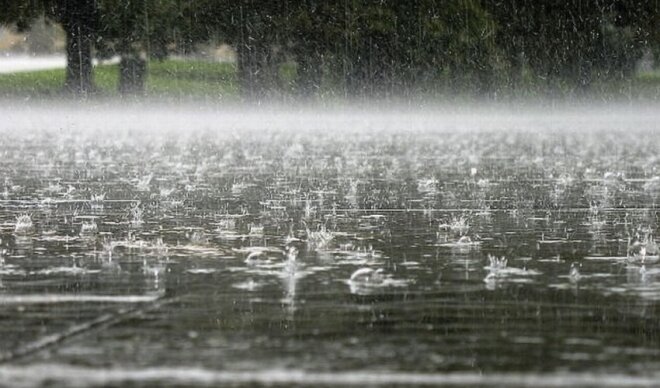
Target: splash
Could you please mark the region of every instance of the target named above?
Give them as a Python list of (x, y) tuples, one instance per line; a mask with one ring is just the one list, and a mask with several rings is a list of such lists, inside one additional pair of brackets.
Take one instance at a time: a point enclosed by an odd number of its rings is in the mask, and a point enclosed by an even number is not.
[(15, 234), (21, 236), (26, 236), (34, 233), (35, 229), (30, 215), (24, 214), (17, 217), (16, 220), (14, 231)]

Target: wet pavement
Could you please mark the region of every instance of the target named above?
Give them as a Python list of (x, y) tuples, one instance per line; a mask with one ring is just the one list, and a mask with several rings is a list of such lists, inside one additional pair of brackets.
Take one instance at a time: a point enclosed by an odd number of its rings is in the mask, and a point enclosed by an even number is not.
[(653, 385), (658, 370), (660, 270), (655, 242), (660, 186), (656, 120), (642, 117), (633, 128), (605, 118), (585, 129), (583, 120), (573, 117), (478, 120), (432, 118), (391, 121), (385, 126), (367, 116), (341, 117), (317, 125), (339, 126), (336, 132), (302, 128), (307, 122), (280, 115), (250, 129), (218, 128), (207, 111), (207, 124), (178, 133), (164, 121), (164, 130), (116, 127), (117, 121), (99, 122), (97, 128), (75, 118), (55, 117), (59, 128), (40, 128), (42, 118), (13, 121), (20, 131), (7, 131), (0, 141), (0, 239), (0, 385), (10, 386), (317, 385), (475, 385), (628, 386)]

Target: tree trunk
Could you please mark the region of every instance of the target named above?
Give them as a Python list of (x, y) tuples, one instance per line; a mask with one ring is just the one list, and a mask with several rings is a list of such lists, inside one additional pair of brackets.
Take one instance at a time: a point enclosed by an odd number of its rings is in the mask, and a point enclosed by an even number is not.
[(302, 97), (314, 97), (318, 92), (322, 81), (323, 67), (322, 69), (323, 62), (321, 57), (316, 50), (305, 50), (300, 53), (297, 60), (297, 77), (296, 81), (298, 92)]
[(356, 98), (365, 97), (368, 93), (368, 78), (369, 72), (368, 65), (368, 61), (365, 61), (365, 56), (355, 50), (344, 57), (345, 67), (346, 70), (344, 75), (345, 91), (346, 95), (350, 98)]
[(255, 69), (254, 62), (251, 53), (251, 48), (243, 44), (238, 47), (237, 54), (237, 70), (238, 80), (240, 88), (240, 92), (244, 98), (252, 99), (256, 93), (255, 76), (254, 77)]
[(249, 45), (240, 45), (238, 51), (238, 77), (243, 97), (249, 100), (260, 100), (266, 97), (270, 87), (272, 87), (270, 55), (268, 46), (261, 44), (251, 44)]
[(513, 95), (518, 95), (522, 92), (523, 84), (523, 75), (524, 63), (523, 54), (515, 53), (511, 56), (510, 63), (508, 82), (509, 92)]
[(137, 95), (144, 94), (147, 69), (146, 61), (137, 54), (127, 54), (122, 56), (119, 66), (119, 92), (123, 95)]
[(67, 3), (63, 6), (61, 15), (62, 25), (66, 34), (66, 47), (67, 63), (65, 85), (65, 89), (79, 96), (86, 96), (94, 91), (92, 57), (92, 51), (96, 12), (94, 0), (79, 0), (81, 1)]

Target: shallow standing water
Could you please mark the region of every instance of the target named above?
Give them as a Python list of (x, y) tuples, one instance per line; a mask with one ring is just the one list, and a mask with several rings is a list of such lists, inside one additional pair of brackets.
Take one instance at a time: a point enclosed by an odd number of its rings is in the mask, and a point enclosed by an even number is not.
[(654, 385), (660, 363), (660, 266), (655, 245), (660, 189), (658, 121), (651, 111), (546, 112), (531, 114), (395, 112), (360, 113), (167, 111), (111, 108), (97, 112), (36, 107), (3, 112), (0, 171), (0, 386), (138, 386), (243, 384), (320, 385)]

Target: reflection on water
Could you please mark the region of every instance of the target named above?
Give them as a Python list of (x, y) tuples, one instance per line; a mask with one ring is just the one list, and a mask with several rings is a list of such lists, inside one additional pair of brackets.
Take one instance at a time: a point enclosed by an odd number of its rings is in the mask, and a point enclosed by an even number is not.
[[(0, 341), (3, 380), (32, 386), (61, 380), (83, 385), (128, 382), (160, 385), (170, 383), (263, 383), (274, 377), (281, 384), (404, 384), (524, 384), (535, 379), (543, 385), (604, 382), (596, 376), (604, 371), (621, 384), (646, 384), (658, 365), (660, 273), (656, 243), (660, 140), (642, 131), (579, 131), (568, 122), (566, 131), (422, 131), (343, 130), (341, 137), (327, 131), (247, 131), (241, 134), (200, 129), (175, 137), (154, 132), (65, 130), (54, 137), (50, 131), (17, 132), (2, 138), (0, 223)], [(40, 370), (50, 378), (30, 378)]]

